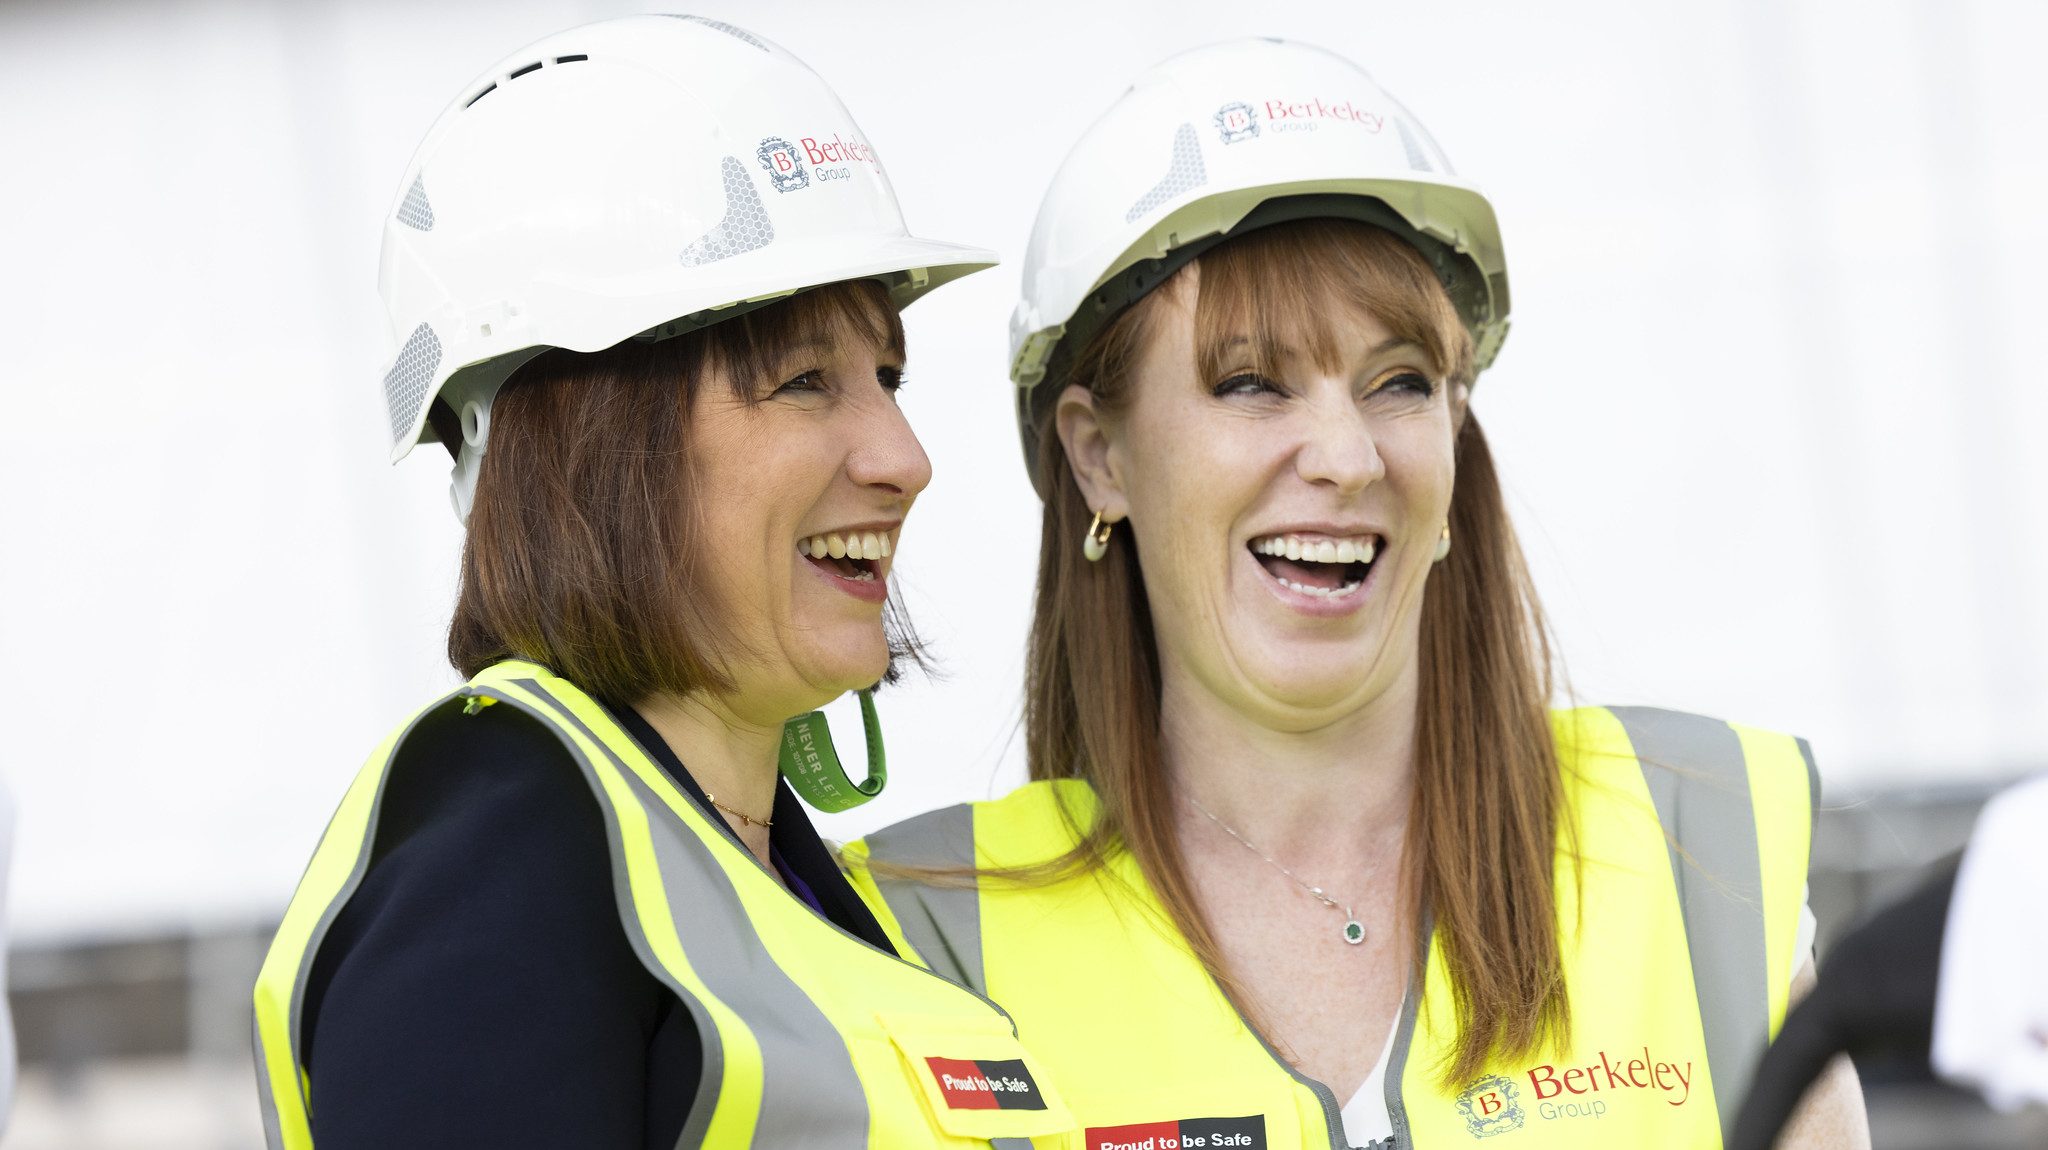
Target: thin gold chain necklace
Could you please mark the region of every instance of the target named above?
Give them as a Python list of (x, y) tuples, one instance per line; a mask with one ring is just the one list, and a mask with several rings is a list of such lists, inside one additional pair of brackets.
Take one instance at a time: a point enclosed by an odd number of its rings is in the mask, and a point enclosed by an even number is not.
[(707, 791), (706, 798), (714, 807), (739, 819), (744, 825), (768, 828), (772, 827), (772, 818), (756, 818), (720, 802)]
[[(1346, 943), (1355, 946), (1362, 944), (1368, 933), (1350, 905), (1341, 904), (1326, 893), (1321, 886), (1306, 881), (1241, 835), (1190, 795), (1183, 793), (1182, 797), (1199, 812), (1246, 849), (1277, 870), (1328, 908), (1341, 911), (1346, 919), (1341, 929), (1341, 936)], [(1377, 863), (1366, 871), (1364, 878), (1370, 879), (1381, 866)]]

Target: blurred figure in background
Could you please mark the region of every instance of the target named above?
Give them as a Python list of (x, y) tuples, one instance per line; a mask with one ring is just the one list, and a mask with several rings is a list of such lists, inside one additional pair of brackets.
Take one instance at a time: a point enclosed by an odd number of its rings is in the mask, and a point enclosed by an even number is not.
[(13, 797), (4, 780), (0, 780), (0, 1136), (4, 1136), (12, 1108), (16, 1082), (17, 1054), (11, 1009), (7, 994), (7, 891), (12, 858), (16, 815)]
[(2028, 1106), (2048, 1106), (2048, 844), (2048, 775), (2009, 789), (1987, 804), (1960, 862), (1942, 867), (1928, 883), (1871, 918), (1836, 944), (1816, 988), (1788, 1017), (1782, 1032), (1764, 1057), (1729, 1144), (1731, 1150), (1770, 1150), (1804, 1093), (1833, 1057), (1901, 1055), (1926, 1062), (1943, 1080), (1978, 1092), (1994, 1108), (2010, 1114)]
[[(1026, 702), (1031, 783), (1003, 799), (936, 812), (869, 837), (878, 899), (926, 961), (1005, 1005), (1076, 1111), (1090, 1147), (1140, 1143), (1162, 1131), (1230, 1146), (1447, 1147), (1506, 1133), (1517, 1147), (1715, 1147), (1810, 958), (1800, 927), (1816, 775), (1803, 741), (1707, 718), (1637, 707), (1551, 712), (1551, 648), (1469, 391), (1506, 336), (1509, 304), (1504, 252), (1492, 204), (1456, 176), (1422, 125), (1350, 61), (1302, 44), (1259, 38), (1183, 53), (1142, 76), (1070, 152), (1039, 209), (1011, 334), (1026, 464), (1045, 506)], [(1796, 1144), (1840, 1149), (1867, 1143), (1858, 1083), (1844, 1062)]]
[[(991, 1139), (1064, 1131), (1068, 1118), (1050, 1088), (1014, 1091), (999, 1109), (954, 1084), (964, 1065), (1028, 1085), (1035, 1078), (1007, 1020), (993, 1005), (898, 957), (807, 820), (798, 797), (837, 811), (880, 790), (883, 756), (868, 692), (911, 648), (884, 623), (891, 555), (931, 467), (895, 400), (906, 360), (898, 309), (935, 285), (994, 263), (988, 253), (910, 237), (875, 152), (829, 87), (791, 54), (741, 28), (693, 17), (637, 16), (577, 28), (529, 45), (469, 85), (431, 130), (409, 168), (385, 235), (382, 290), (401, 347), (385, 381), (395, 455), (436, 439), (456, 456), (453, 501), (468, 527), (448, 658), (471, 682), (415, 714), (375, 751), (336, 813), (274, 940), (255, 993), (267, 1137), (277, 1150), (452, 1146), (609, 1148), (840, 1145), (987, 1147)], [(861, 690), (872, 777), (850, 781), (815, 708)]]

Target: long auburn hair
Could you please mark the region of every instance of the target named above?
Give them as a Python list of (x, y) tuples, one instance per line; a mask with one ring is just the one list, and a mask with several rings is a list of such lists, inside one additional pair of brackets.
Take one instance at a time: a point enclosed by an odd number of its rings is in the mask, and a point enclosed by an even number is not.
[[(1552, 882), (1563, 807), (1559, 764), (1550, 726), (1551, 652), (1542, 615), (1479, 422), (1467, 412), (1455, 440), (1456, 475), (1449, 518), (1454, 547), (1429, 576), (1422, 609), (1414, 796), (1403, 863), (1408, 906), (1429, 916), (1447, 966), (1458, 1027), (1457, 1047), (1440, 1071), (1447, 1086), (1468, 1081), (1494, 1053), (1512, 1057), (1567, 1038), (1570, 1024)], [(1072, 852), (1029, 869), (1044, 877), (1100, 868), (1116, 850), (1130, 851), (1200, 961), (1234, 1002), (1247, 1003), (1202, 912), (1184, 867), (1160, 735), (1161, 673), (1139, 559), (1129, 531), (1116, 531), (1102, 562), (1085, 562), (1081, 544), (1092, 517), (1051, 424), (1054, 402), (1040, 404), (1038, 468), (1047, 490), (1026, 685), (1026, 731), (1031, 779), (1085, 779), (1099, 798), (1099, 810)], [(1152, 335), (1162, 296), (1192, 290), (1199, 370), (1215, 375), (1230, 337), (1248, 338), (1256, 367), (1269, 372), (1282, 341), (1305, 348), (1326, 368), (1338, 357), (1328, 317), (1369, 312), (1432, 354), (1444, 385), (1470, 384), (1472, 343), (1434, 274), (1413, 247), (1384, 230), (1349, 221), (1309, 220), (1266, 227), (1213, 248), (1116, 319), (1074, 357), (1061, 384), (1087, 387), (1099, 407), (1114, 412), (1129, 401), (1136, 361)]]

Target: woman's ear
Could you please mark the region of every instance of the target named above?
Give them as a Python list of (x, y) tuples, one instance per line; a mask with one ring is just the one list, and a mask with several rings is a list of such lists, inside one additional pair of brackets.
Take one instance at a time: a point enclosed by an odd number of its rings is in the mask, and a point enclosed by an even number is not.
[(1058, 399), (1054, 416), (1056, 429), (1062, 443), (1068, 465), (1089, 508), (1101, 515), (1105, 522), (1117, 522), (1127, 517), (1128, 509), (1114, 437), (1093, 395), (1081, 385), (1068, 385)]

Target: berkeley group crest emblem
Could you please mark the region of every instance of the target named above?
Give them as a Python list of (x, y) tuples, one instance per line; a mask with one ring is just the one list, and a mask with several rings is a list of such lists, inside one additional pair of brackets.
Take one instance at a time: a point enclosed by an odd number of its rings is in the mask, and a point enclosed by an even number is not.
[(1519, 1103), (1519, 1091), (1515, 1084), (1500, 1075), (1492, 1075), (1474, 1082), (1456, 1100), (1457, 1109), (1475, 1138), (1484, 1138), (1518, 1129), (1524, 1125), (1526, 1115)]
[(1239, 101), (1225, 104), (1215, 113), (1214, 120), (1222, 141), (1226, 145), (1246, 139), (1255, 138), (1259, 135), (1258, 113), (1250, 104)]
[(797, 147), (779, 137), (763, 138), (757, 149), (757, 158), (778, 192), (785, 193), (808, 186), (810, 179)]

